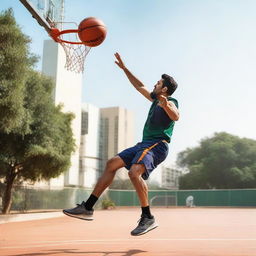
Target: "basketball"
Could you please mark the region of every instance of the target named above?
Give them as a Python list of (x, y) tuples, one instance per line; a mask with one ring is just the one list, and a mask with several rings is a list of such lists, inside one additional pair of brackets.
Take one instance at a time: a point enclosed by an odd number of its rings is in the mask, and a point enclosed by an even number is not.
[(100, 20), (94, 17), (87, 17), (89, 18), (85, 18), (79, 25), (78, 30), (78, 34), (80, 39), (86, 46), (93, 47), (100, 45), (105, 39), (106, 38), (107, 30), (105, 24)]

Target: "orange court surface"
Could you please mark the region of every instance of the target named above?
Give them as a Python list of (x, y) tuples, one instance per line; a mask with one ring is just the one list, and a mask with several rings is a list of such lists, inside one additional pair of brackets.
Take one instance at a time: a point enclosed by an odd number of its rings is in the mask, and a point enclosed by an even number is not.
[(136, 237), (131, 237), (130, 232), (135, 226), (140, 214), (140, 209), (139, 208), (121, 208), (114, 210), (101, 210), (95, 211), (94, 221), (85, 221), (65, 216), (48, 219), (18, 222), (13, 222), (0, 224), (0, 255), (9, 256), (33, 256), (60, 255), (113, 256), (209, 256), (256, 256), (256, 208), (152, 208), (152, 212), (156, 219), (159, 227), (142, 236)]

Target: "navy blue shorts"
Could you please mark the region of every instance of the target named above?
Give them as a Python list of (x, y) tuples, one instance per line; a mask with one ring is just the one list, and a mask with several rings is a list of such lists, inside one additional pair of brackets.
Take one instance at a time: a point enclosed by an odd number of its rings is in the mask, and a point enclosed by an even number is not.
[(130, 148), (128, 148), (118, 154), (119, 157), (124, 161), (126, 165), (126, 169), (130, 170), (131, 166), (134, 164), (144, 164), (146, 170), (142, 175), (143, 180), (147, 180), (152, 171), (162, 162), (165, 160), (168, 154), (169, 149), (168, 144), (166, 141), (162, 140), (152, 140), (150, 141), (145, 141), (138, 143), (134, 146)]

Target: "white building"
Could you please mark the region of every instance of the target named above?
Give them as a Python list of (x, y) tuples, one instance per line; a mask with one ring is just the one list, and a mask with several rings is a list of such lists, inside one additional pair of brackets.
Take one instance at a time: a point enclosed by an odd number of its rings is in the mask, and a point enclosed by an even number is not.
[[(103, 171), (107, 160), (114, 156), (119, 152), (126, 148), (134, 145), (134, 119), (133, 114), (129, 111), (119, 107), (115, 107), (99, 109), (89, 104), (83, 104), (83, 114), (81, 114), (82, 106), (81, 100), (82, 92), (82, 74), (68, 71), (64, 67), (66, 59), (65, 53), (62, 46), (51, 40), (44, 41), (42, 73), (43, 73), (53, 78), (55, 85), (53, 96), (55, 104), (63, 104), (63, 112), (71, 112), (75, 114), (75, 118), (72, 123), (72, 128), (76, 144), (76, 151), (72, 154), (71, 161), (71, 168), (65, 173), (56, 178), (50, 180), (47, 184), (52, 187), (58, 186), (59, 187), (74, 185), (78, 185), (86, 187), (91, 187), (95, 184), (97, 179)], [(117, 177), (123, 179), (127, 179), (127, 170), (124, 168), (118, 172)], [(84, 119), (81, 124), (81, 115)], [(46, 184), (37, 184), (41, 186)]]
[(80, 154), (80, 168), (79, 173), (80, 171), (79, 185), (86, 187), (93, 187), (98, 177), (100, 172), (99, 168), (100, 164), (99, 149), (100, 125), (100, 109), (90, 104), (84, 103), (82, 106), (82, 116), (81, 131)]
[[(134, 123), (133, 114), (125, 109), (118, 107), (113, 107), (100, 109), (90, 104), (82, 104), (82, 120), (80, 152), (80, 185), (86, 187), (93, 187), (97, 180), (104, 170), (106, 161), (114, 156), (119, 152), (128, 147), (133, 146), (134, 142)], [(127, 179), (127, 169), (121, 168), (115, 177), (122, 179)]]
[(163, 166), (162, 167), (162, 186), (163, 188), (174, 189), (178, 189), (179, 185), (178, 181), (179, 177), (182, 173), (182, 172), (174, 168)]
[[(103, 171), (107, 160), (115, 156), (119, 152), (125, 149), (134, 145), (134, 118), (133, 113), (123, 108), (119, 107), (111, 107), (107, 108), (103, 108), (100, 110), (101, 116), (101, 123), (100, 146), (100, 158), (102, 159), (101, 163), (100, 168)], [(127, 179), (127, 171), (124, 167), (117, 172), (116, 177), (122, 179)]]
[(72, 128), (75, 140), (76, 146), (76, 151), (72, 154), (71, 161), (71, 166), (69, 170), (65, 174), (61, 175), (57, 178), (50, 180), (49, 185), (52, 186), (75, 185), (79, 185), (79, 151), (81, 128), (81, 106), (82, 84), (82, 74), (69, 71), (66, 70), (64, 66), (66, 61), (66, 56), (64, 51), (61, 45), (51, 40), (44, 41), (42, 72), (43, 73), (53, 78), (55, 85), (53, 96), (56, 105), (61, 104), (63, 105), (63, 112), (71, 112), (75, 114), (75, 118), (72, 123)]

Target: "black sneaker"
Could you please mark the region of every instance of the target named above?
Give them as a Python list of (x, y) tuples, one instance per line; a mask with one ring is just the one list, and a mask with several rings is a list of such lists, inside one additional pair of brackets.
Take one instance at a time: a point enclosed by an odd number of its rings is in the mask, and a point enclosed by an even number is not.
[(81, 204), (77, 204), (77, 207), (69, 209), (67, 209), (63, 210), (63, 213), (71, 217), (73, 217), (85, 220), (93, 220), (93, 214), (94, 210), (87, 210), (84, 205), (85, 204), (84, 200)]
[(137, 227), (132, 231), (131, 230), (131, 235), (134, 236), (142, 235), (159, 226), (155, 222), (155, 220), (153, 216), (151, 217), (153, 218), (149, 218), (142, 215), (139, 221), (138, 221), (139, 223)]

